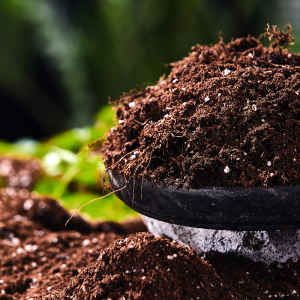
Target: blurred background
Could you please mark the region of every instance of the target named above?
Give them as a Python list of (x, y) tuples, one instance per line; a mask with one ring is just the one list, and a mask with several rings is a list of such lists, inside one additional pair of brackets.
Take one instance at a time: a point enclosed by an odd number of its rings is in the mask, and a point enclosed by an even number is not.
[(183, 1), (169, 0), (156, 1), (150, 0), (41, 0), (0, 0), (0, 102), (0, 140), (16, 141), (22, 138), (43, 139), (68, 129), (78, 127), (90, 126), (95, 123), (97, 112), (107, 104), (109, 99), (116, 100), (121, 94), (139, 86), (154, 85), (161, 76), (170, 72), (166, 64), (179, 60), (187, 55), (194, 44), (216, 44), (221, 31), (225, 42), (229, 42), (232, 37), (240, 37), (251, 34), (257, 37), (265, 30), (267, 23), (277, 25), (281, 29), (289, 22), (292, 26), (292, 34), (297, 41), (291, 50), (299, 52), (300, 46), (300, 1), (248, 0), (244, 1), (234, 0), (187, 0)]
[[(300, 52), (300, 1), (294, 0), (156, 0), (0, 0), (0, 162), (0, 188), (11, 187), (5, 180), (17, 176), (11, 168), (16, 157), (19, 165), (24, 159), (36, 159), (42, 167), (42, 172), (33, 188), (34, 192), (55, 198), (67, 209), (74, 212), (85, 204), (80, 213), (89, 220), (101, 220), (120, 221), (139, 216), (109, 191), (105, 169), (97, 147), (93, 151), (87, 146), (103, 136), (114, 124), (114, 111), (108, 104), (109, 100), (116, 100), (124, 93), (134, 88), (155, 84), (163, 74), (168, 75), (170, 68), (166, 65), (187, 56), (193, 44), (217, 44), (220, 33), (225, 42), (250, 34), (258, 38), (268, 25), (277, 25), (281, 30), (289, 22), (292, 26), (292, 34), (297, 42), (290, 48), (295, 52)], [(20, 170), (20, 178), (29, 170)], [(265, 37), (264, 44), (269, 46), (269, 42)], [(100, 199), (86, 205), (92, 199)]]

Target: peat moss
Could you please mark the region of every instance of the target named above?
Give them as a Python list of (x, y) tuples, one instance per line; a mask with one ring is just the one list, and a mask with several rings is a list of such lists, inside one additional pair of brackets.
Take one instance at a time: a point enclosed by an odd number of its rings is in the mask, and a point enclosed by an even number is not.
[(233, 40), (226, 45), (222, 40), (212, 47), (199, 45), (192, 47), (190, 55), (179, 62), (171, 64), (172, 69), (168, 77), (160, 80), (155, 86), (151, 86), (139, 91), (133, 91), (122, 96), (118, 103), (116, 113), (120, 125), (111, 129), (102, 150), (106, 168), (125, 177), (132, 177), (179, 188), (199, 188), (207, 186), (231, 186), (264, 187), (298, 185), (300, 181), (300, 63), (300, 56), (291, 52), (288, 46), (291, 39), (290, 26), (286, 32), (274, 28), (267, 31), (268, 37), (277, 39), (268, 47), (264, 47), (259, 40), (250, 36)]

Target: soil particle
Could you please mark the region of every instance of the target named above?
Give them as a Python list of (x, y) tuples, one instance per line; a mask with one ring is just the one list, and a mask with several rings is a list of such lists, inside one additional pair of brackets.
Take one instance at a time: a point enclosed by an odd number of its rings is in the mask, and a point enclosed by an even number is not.
[(198, 45), (192, 48), (192, 52), (181, 61), (171, 64), (172, 69), (168, 77), (160, 80), (157, 84), (138, 91), (134, 90), (122, 96), (116, 109), (116, 115), (120, 123), (108, 133), (107, 140), (102, 149), (106, 168), (116, 172), (125, 177), (134, 177), (169, 186), (188, 188), (200, 188), (208, 186), (251, 187), (264, 187), (298, 185), (300, 181), (300, 72), (300, 56), (280, 47), (285, 46), (291, 41), (290, 32), (284, 33), (273, 28), (273, 32), (268, 29), (268, 36), (278, 40), (266, 49), (257, 39), (250, 36), (234, 40), (226, 44), (222, 41), (211, 47)]

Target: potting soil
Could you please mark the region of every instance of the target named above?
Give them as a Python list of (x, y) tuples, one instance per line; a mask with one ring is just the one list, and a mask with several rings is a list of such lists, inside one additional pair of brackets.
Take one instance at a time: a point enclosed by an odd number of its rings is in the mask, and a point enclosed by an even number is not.
[(250, 36), (233, 40), (226, 45), (222, 40), (212, 47), (199, 45), (192, 48), (189, 56), (178, 62), (171, 64), (172, 69), (167, 78), (161, 78), (158, 83), (141, 90), (134, 90), (122, 96), (118, 102), (116, 115), (120, 124), (110, 130), (103, 148), (103, 157), (106, 168), (128, 178), (135, 178), (178, 188), (200, 188), (209, 186), (240, 187), (264, 187), (300, 185), (300, 56), (291, 52), (287, 46), (292, 39), (289, 25), (286, 33), (275, 28), (267, 32), (270, 38), (276, 38), (269, 48), (265, 47), (256, 39)]

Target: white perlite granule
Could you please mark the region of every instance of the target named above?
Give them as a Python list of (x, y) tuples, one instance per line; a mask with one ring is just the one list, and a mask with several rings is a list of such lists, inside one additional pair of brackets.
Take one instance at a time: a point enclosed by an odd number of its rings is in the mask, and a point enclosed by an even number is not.
[(130, 102), (129, 105), (130, 108), (135, 108), (136, 106), (135, 102)]
[(229, 173), (230, 171), (230, 169), (227, 165), (224, 169), (225, 174), (226, 173)]
[(230, 74), (231, 72), (232, 71), (226, 68), (223, 72), (223, 75), (226, 76)]
[(148, 217), (142, 216), (143, 220), (147, 226), (150, 233), (155, 235), (166, 236), (186, 246), (195, 248), (198, 254), (202, 254), (206, 252), (213, 251), (224, 253), (234, 252), (238, 255), (250, 258), (256, 262), (263, 262), (267, 264), (274, 262), (284, 263), (291, 258), (296, 258), (300, 257), (300, 229), (294, 229), (262, 231), (242, 231), (220, 230), (197, 228), (171, 224), (153, 219)]

